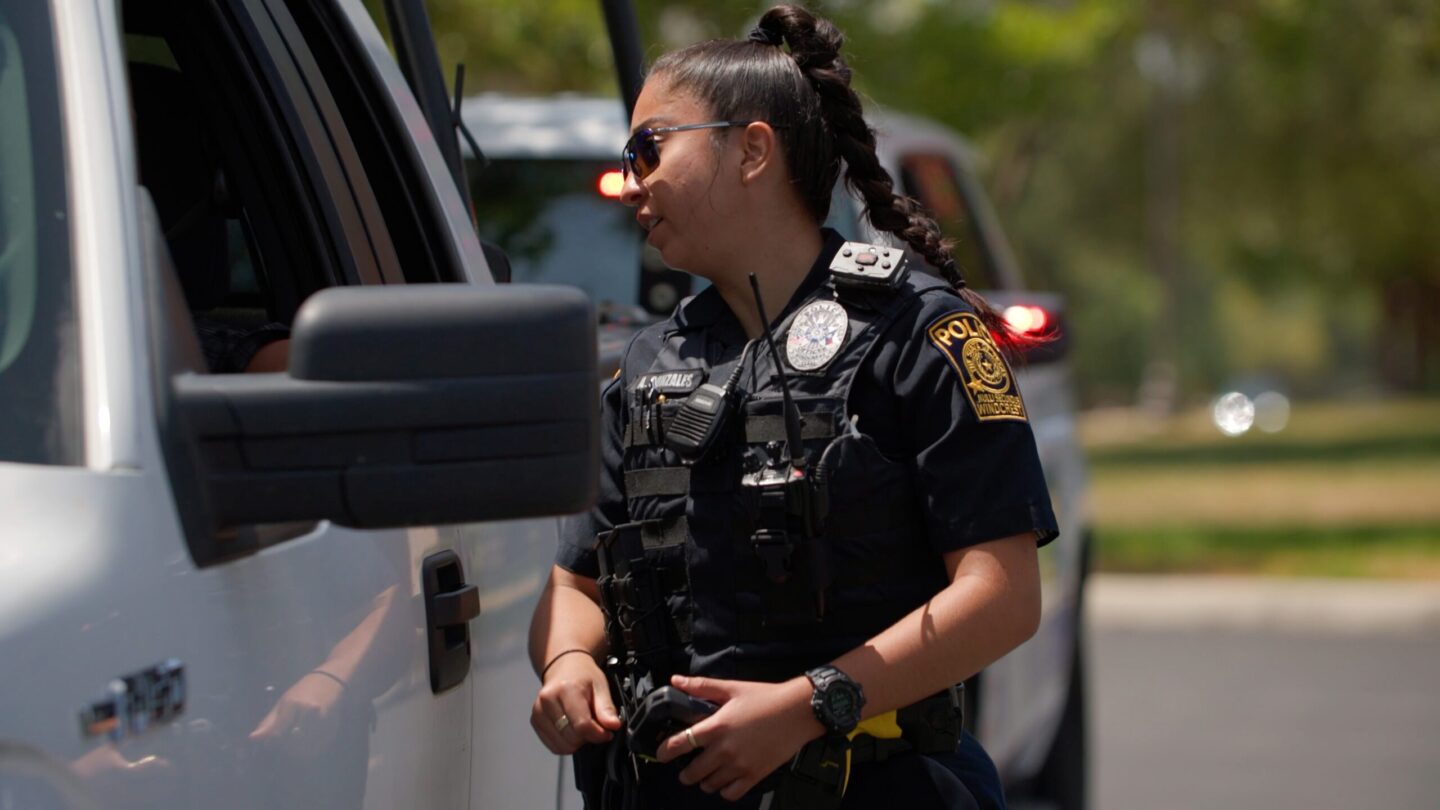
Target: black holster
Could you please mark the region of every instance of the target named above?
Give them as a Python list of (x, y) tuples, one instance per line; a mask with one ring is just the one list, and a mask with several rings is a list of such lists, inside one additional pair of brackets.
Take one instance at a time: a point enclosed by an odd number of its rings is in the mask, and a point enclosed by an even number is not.
[[(596, 539), (600, 572), (598, 582), (610, 651), (605, 667), (622, 720), (629, 726), (644, 698), (657, 687), (667, 684), (671, 675), (683, 670), (689, 623), (673, 616), (668, 597), (689, 590), (688, 575), (684, 562), (685, 521), (680, 519), (640, 521), (619, 526)], [(613, 810), (639, 807), (637, 764), (621, 732), (609, 744), (585, 747), (586, 755), (575, 760), (577, 783), (585, 797), (587, 810)]]
[(834, 810), (841, 806), (848, 777), (849, 765), (847, 758), (850, 743), (843, 735), (827, 734), (803, 747), (788, 766), (780, 770), (774, 777), (774, 799), (770, 806), (771, 810)]
[(609, 743), (585, 745), (572, 756), (577, 787), (582, 795), (585, 810), (641, 810), (641, 798), (633, 763), (625, 747), (623, 735), (617, 735)]

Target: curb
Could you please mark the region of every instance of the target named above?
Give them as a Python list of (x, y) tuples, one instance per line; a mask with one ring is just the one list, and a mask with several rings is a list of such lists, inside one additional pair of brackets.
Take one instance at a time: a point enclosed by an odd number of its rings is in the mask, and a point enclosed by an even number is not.
[(1221, 576), (1095, 574), (1087, 582), (1086, 608), (1091, 624), (1104, 629), (1156, 629), (1225, 628), (1349, 634), (1381, 633), (1440, 636), (1440, 582), (1365, 580), (1292, 579)]

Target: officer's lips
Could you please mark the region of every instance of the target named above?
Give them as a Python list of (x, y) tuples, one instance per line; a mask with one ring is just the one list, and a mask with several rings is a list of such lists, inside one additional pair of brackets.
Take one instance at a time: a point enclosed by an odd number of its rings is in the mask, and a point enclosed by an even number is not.
[(636, 219), (641, 228), (649, 235), (653, 235), (655, 228), (663, 221), (663, 217), (637, 213)]

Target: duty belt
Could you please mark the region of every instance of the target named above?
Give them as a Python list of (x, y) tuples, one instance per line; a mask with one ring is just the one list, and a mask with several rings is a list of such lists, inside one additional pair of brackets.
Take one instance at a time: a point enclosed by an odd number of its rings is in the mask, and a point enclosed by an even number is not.
[(774, 783), (772, 810), (829, 810), (840, 807), (853, 765), (869, 762), (880, 762), (902, 753), (933, 754), (954, 752), (959, 744), (962, 726), (963, 683), (906, 707), (870, 718), (862, 723), (846, 737), (828, 734), (806, 745), (796, 756), (788, 769), (779, 772)]
[(885, 760), (894, 755), (911, 751), (922, 754), (953, 752), (958, 745), (963, 721), (963, 684), (959, 684), (944, 691), (891, 713), (879, 715), (860, 724), (850, 736), (851, 764)]

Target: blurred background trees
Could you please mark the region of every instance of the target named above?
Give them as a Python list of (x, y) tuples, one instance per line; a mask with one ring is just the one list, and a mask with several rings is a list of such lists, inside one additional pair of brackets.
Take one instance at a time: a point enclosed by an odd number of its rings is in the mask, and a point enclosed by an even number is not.
[[(988, 158), (983, 173), (1032, 284), (1067, 295), (1081, 394), (1089, 404), (1173, 404), (1207, 398), (1221, 387), (1259, 380), (1304, 396), (1328, 397), (1367, 391), (1433, 391), (1440, 387), (1440, 168), (1440, 0), (832, 0), (809, 4), (842, 25), (859, 86), (871, 102), (929, 116), (964, 132)], [(467, 92), (545, 93), (567, 91), (618, 94), (598, 0), (428, 0), (444, 61), (467, 64)], [(635, 0), (650, 55), (706, 37), (742, 35), (767, 3)]]

